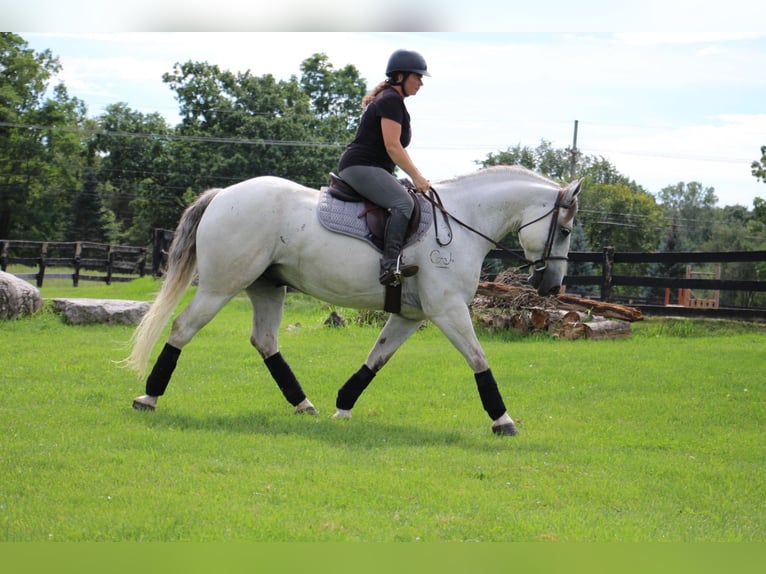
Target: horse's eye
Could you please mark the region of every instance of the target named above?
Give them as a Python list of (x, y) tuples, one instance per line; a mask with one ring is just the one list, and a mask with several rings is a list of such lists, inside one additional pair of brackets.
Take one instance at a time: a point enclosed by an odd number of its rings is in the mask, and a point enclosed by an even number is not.
[(560, 230), (561, 234), (565, 237), (569, 236), (570, 235), (572, 230), (568, 228), (564, 227), (561, 227)]

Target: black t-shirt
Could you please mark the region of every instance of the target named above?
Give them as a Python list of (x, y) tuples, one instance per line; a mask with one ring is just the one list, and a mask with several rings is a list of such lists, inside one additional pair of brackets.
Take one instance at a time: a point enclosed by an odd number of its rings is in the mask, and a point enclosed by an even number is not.
[(402, 127), (400, 141), (405, 148), (409, 145), (411, 138), (410, 117), (405, 105), (403, 97), (395, 89), (387, 87), (377, 95), (374, 101), (370, 103), (364, 111), (354, 139), (346, 148), (340, 159), (339, 170), (355, 165), (377, 166), (385, 169), (392, 174), (396, 166), (387, 153), (382, 135), (381, 118), (385, 118), (398, 122)]

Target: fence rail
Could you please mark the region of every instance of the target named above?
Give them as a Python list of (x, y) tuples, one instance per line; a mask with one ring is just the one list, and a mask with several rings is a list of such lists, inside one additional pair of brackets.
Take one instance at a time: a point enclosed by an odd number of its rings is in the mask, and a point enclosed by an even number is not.
[[(147, 259), (147, 249), (143, 247), (123, 246), (81, 241), (73, 242), (45, 242), (10, 240), (0, 240), (0, 269), (5, 272), (9, 263), (37, 267), (37, 273), (17, 274), (23, 278), (34, 278), (38, 287), (42, 287), (45, 278), (71, 278), (74, 286), (78, 286), (80, 280), (95, 281), (102, 281), (108, 284), (119, 281), (129, 281), (133, 279), (132, 275), (141, 277), (145, 275)], [(72, 267), (73, 274), (45, 273), (48, 267)], [(96, 271), (100, 274), (83, 274), (82, 271)]]

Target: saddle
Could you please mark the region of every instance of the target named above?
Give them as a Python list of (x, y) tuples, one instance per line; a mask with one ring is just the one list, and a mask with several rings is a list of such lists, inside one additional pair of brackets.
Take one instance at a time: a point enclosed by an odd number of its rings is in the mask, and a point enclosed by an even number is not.
[[(363, 209), (359, 211), (357, 217), (365, 220), (369, 233), (367, 239), (381, 250), (383, 246), (386, 225), (389, 215), (389, 211), (371, 202), (358, 193), (350, 184), (334, 173), (330, 173), (330, 184), (327, 191), (330, 196), (342, 202), (363, 204)], [(405, 238), (405, 243), (418, 233), (420, 228), (422, 209), (418, 196), (408, 179), (398, 180), (414, 199), (414, 207)]]

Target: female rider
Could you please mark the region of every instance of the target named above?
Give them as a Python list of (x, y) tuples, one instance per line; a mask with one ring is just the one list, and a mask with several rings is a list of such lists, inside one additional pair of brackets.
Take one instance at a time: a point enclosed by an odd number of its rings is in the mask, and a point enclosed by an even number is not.
[(359, 193), (370, 201), (388, 210), (390, 214), (385, 232), (382, 258), (380, 264), (380, 283), (386, 285), (398, 283), (402, 277), (413, 276), (418, 270), (417, 265), (403, 265), (400, 259), (402, 246), (414, 205), (412, 197), (402, 186), (393, 174), (397, 166), (409, 175), (418, 192), (426, 192), (430, 187), (430, 182), (420, 172), (414, 164), (405, 148), (409, 145), (411, 138), (410, 117), (405, 104), (405, 98), (415, 95), (423, 84), (422, 76), (430, 76), (424, 59), (417, 51), (397, 50), (390, 56), (386, 71), (387, 79), (375, 87), (363, 100), (364, 111), (354, 139), (344, 150), (339, 162), (339, 175)]

